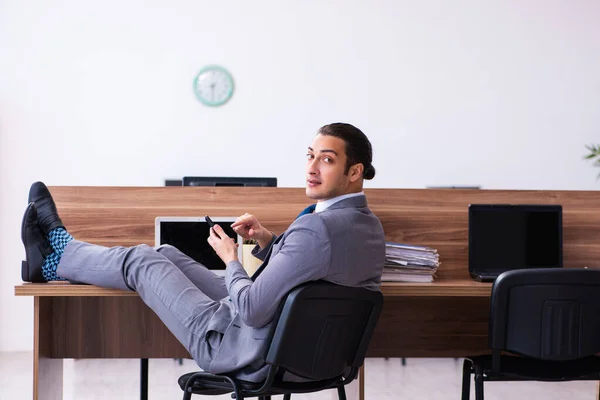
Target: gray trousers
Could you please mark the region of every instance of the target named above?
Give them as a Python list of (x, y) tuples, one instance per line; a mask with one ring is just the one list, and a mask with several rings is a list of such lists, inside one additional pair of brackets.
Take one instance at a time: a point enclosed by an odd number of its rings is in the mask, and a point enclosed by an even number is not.
[(224, 311), (219, 309), (226, 306), (219, 301), (228, 296), (224, 280), (174, 247), (166, 245), (155, 248), (145, 245), (130, 247), (115, 247), (109, 248), (75, 240), (71, 240), (66, 247), (57, 269), (58, 276), (74, 281), (110, 288), (136, 291), (140, 297), (156, 314), (188, 351), (200, 367), (206, 369), (218, 348), (221, 338), (206, 338), (210, 321), (216, 314)]

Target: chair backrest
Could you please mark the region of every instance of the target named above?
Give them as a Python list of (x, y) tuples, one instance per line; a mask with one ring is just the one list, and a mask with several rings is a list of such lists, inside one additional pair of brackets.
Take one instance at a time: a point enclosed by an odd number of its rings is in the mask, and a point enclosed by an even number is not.
[(363, 363), (370, 340), (381, 311), (383, 300), (381, 292), (361, 288), (345, 287), (321, 281), (302, 284), (291, 291), (284, 302), (266, 358), (267, 363), (308, 379), (319, 380), (334, 378), (353, 368), (357, 370)]
[(567, 268), (559, 269), (551, 268), (543, 269), (513, 270), (500, 275), (493, 285), (490, 309), (489, 343), (491, 348), (498, 353), (502, 350), (539, 359), (561, 361), (578, 359), (600, 353), (600, 270)]

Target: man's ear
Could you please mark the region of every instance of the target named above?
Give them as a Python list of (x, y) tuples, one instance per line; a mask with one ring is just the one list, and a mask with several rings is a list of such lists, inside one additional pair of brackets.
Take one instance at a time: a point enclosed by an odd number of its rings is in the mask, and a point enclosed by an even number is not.
[(348, 173), (351, 182), (355, 182), (361, 178), (363, 177), (364, 167), (365, 166), (361, 163), (357, 163), (359, 164), (352, 165), (349, 170), (349, 175)]

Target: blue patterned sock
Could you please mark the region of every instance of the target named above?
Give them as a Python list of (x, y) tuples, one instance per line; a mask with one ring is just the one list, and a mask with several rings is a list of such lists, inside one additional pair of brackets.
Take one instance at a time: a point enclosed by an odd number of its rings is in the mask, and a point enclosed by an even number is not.
[(59, 277), (56, 273), (57, 268), (66, 246), (74, 238), (63, 228), (55, 228), (48, 233), (47, 239), (54, 251), (54, 252), (45, 259), (42, 268), (42, 272), (43, 276), (46, 281), (65, 280), (64, 278)]

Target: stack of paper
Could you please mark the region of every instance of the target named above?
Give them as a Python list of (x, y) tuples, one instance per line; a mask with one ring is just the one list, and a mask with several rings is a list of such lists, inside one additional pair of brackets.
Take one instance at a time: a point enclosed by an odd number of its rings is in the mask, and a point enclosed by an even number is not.
[(435, 273), (440, 265), (439, 256), (436, 249), (420, 246), (388, 242), (386, 244), (386, 256), (382, 278), (382, 281), (411, 282), (432, 282)]

